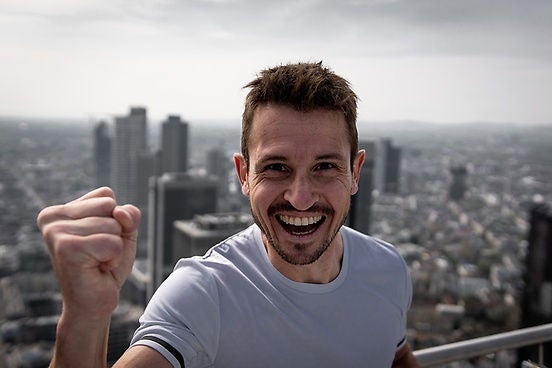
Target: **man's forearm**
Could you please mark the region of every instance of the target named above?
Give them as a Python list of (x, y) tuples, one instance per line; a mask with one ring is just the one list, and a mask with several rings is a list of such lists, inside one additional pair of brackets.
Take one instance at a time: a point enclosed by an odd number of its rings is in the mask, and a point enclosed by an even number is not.
[(62, 313), (57, 327), (55, 348), (52, 360), (50, 364), (50, 368), (69, 368), (73, 367), (86, 368), (103, 368), (107, 367), (107, 347), (110, 322), (110, 318), (104, 321), (84, 321), (78, 318), (70, 318)]
[(418, 368), (419, 366), (417, 362), (409, 345), (407, 343), (396, 355), (395, 359), (392, 366), (394, 368)]

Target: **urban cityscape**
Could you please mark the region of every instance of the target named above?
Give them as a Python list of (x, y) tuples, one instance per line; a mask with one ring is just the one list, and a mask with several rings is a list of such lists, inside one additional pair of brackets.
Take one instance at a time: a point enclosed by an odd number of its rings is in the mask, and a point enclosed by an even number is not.
[[(359, 191), (352, 199), (347, 225), (395, 245), (410, 267), (414, 296), (408, 318), (408, 339), (414, 350), (552, 322), (552, 269), (546, 266), (552, 262), (552, 125), (531, 126), (478, 123), (447, 125), (405, 121), (389, 123), (359, 123), (360, 148), (365, 149), (368, 157), (362, 169)], [(99, 186), (112, 186), (119, 203), (134, 203), (142, 212), (135, 266), (123, 289), (121, 301), (113, 316), (107, 358), (112, 363), (125, 351), (147, 301), (180, 258), (204, 254), (211, 246), (252, 223), (247, 199), (242, 194), (233, 170), (232, 154), (240, 149), (240, 123), (229, 124), (188, 121), (174, 114), (159, 122), (149, 121), (147, 107), (132, 106), (128, 112), (107, 120), (83, 121), (0, 118), (0, 294), (0, 367), (47, 367), (51, 357), (57, 321), (61, 310), (61, 295), (36, 222), (37, 213), (45, 206), (66, 203)], [(474, 360), (451, 364), (446, 367), (519, 367), (519, 359), (535, 359), (533, 349), (499, 352)], [(545, 361), (552, 365), (552, 345), (545, 348)]]

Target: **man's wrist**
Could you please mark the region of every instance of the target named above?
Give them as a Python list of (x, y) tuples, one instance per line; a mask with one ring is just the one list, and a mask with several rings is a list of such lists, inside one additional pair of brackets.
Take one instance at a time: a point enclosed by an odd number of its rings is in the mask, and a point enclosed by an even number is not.
[(85, 318), (79, 318), (68, 313), (62, 313), (58, 322), (56, 333), (56, 341), (53, 358), (49, 368), (77, 367), (90, 368), (103, 368), (107, 366), (107, 349), (110, 321), (110, 317), (103, 320), (89, 320)]

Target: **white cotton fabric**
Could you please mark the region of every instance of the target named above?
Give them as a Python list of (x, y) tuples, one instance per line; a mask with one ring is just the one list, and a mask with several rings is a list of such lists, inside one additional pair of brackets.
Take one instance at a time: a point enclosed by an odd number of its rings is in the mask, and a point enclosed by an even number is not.
[(159, 344), (143, 338), (151, 335), (166, 342), (183, 355), (186, 368), (222, 367), (229, 368), (260, 367), (299, 367), (303, 368), (346, 367), (390, 367), (397, 349), (404, 345), (406, 332), (406, 316), (412, 297), (411, 281), (406, 264), (393, 246), (345, 227), (340, 230), (345, 244), (342, 268), (337, 278), (328, 284), (311, 284), (294, 282), (277, 271), (270, 262), (261, 238), (261, 231), (256, 224), (231, 237), (210, 249), (205, 256), (179, 260), (172, 275), (158, 288), (140, 320), (140, 324), (130, 345), (147, 345), (159, 351), (176, 367), (180, 367), (173, 354)]

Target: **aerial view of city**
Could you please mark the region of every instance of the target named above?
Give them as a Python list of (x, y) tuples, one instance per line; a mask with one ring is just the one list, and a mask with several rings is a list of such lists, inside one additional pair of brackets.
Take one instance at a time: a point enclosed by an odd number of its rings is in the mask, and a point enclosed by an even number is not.
[[(538, 368), (552, 366), (552, 1), (406, 0), (140, 0), (0, 1), (0, 363), (0, 368), (87, 367), (125, 365), (129, 359), (152, 366), (195, 367), (345, 367)], [(261, 252), (241, 251), (255, 245)]]
[[(532, 211), (552, 202), (551, 128), (488, 124), (443, 126), (412, 122), (360, 123), (360, 141), (369, 158), (361, 174), (367, 177), (353, 201), (356, 215), (349, 216), (349, 225), (394, 244), (408, 264), (413, 279), (414, 297), (408, 318), (409, 340), (415, 350), (517, 329), (529, 323), (524, 303), (531, 272), (527, 262)], [(108, 157), (117, 151), (116, 125), (144, 123), (142, 133), (146, 138), (140, 152), (141, 162), (152, 174), (127, 200), (140, 206), (147, 219), (159, 233), (177, 233), (181, 236), (165, 235), (163, 246), (140, 235), (137, 263), (114, 316), (111, 331), (109, 358), (113, 361), (125, 350), (146, 301), (179, 257), (202, 254), (220, 239), (250, 224), (248, 203), (236, 186), (231, 158), (239, 149), (239, 124), (218, 126), (214, 122), (193, 124), (172, 115), (160, 123), (147, 123), (147, 109), (138, 107), (112, 121), (92, 122), (4, 119), (0, 123), (0, 202), (3, 210), (0, 214), (0, 362), (5, 367), (42, 367), (48, 364), (61, 305), (60, 293), (50, 265), (48, 254), (36, 225), (36, 215), (44, 206), (67, 202), (98, 186), (108, 184), (109, 168), (116, 161)], [(506, 351), (462, 365), (475, 367), (500, 366), (515, 366), (516, 352)], [(550, 284), (545, 282), (538, 291), (540, 324), (549, 320), (552, 309)], [(161, 190), (172, 193), (162, 216), (169, 225), (160, 223), (160, 213), (151, 213), (151, 201), (159, 201)], [(164, 174), (162, 161), (171, 143), (179, 147), (177, 156), (187, 158), (184, 162), (168, 162)], [(169, 208), (169, 202), (179, 203), (181, 208)], [(544, 208), (544, 213), (550, 227), (550, 212)], [(201, 230), (211, 235), (205, 239), (197, 232)], [(180, 129), (180, 139), (171, 140)], [(120, 134), (136, 134), (129, 130)]]

